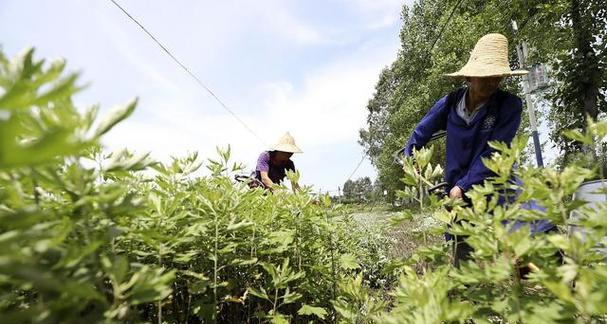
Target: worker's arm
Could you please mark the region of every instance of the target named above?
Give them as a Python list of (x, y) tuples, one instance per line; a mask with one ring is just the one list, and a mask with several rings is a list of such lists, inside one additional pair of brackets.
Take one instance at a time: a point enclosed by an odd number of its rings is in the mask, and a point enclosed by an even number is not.
[(260, 179), (264, 186), (269, 189), (271, 190), (274, 185), (273, 181), (270, 179), (268, 173), (269, 173), (270, 165), (270, 156), (268, 152), (262, 152), (259, 157), (257, 161), (256, 172), (259, 172)]
[(448, 96), (445, 96), (435, 103), (435, 104), (422, 119), (415, 128), (404, 149), (405, 155), (410, 156), (412, 155), (414, 149), (419, 149), (426, 145), (434, 133), (440, 130), (445, 130), (446, 128), (448, 112), (447, 101)]
[(271, 179), (269, 178), (268, 173), (267, 171), (260, 171), (261, 180), (262, 182), (265, 186), (267, 188), (270, 190), (272, 190), (273, 186), (275, 185)]

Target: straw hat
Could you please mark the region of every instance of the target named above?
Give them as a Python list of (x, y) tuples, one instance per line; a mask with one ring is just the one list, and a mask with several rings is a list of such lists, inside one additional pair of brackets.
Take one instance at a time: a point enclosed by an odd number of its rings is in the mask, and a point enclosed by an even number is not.
[(289, 131), (282, 136), (279, 140), (271, 149), (275, 151), (278, 151), (290, 153), (303, 153), (303, 152), (300, 148), (295, 145), (295, 142), (293, 138), (290, 134)]
[(474, 48), (466, 65), (457, 72), (448, 74), (445, 76), (458, 77), (486, 77), (509, 76), (518, 76), (528, 74), (527, 70), (511, 70), (508, 58), (508, 40), (504, 35), (496, 33), (486, 35), (479, 39)]

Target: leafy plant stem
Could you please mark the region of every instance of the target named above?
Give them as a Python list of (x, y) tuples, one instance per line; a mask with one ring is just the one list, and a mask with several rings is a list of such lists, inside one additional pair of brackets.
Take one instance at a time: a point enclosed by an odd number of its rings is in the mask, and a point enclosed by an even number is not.
[[(332, 298), (335, 299), (336, 297), (336, 270), (335, 257), (335, 253), (333, 245), (332, 232), (330, 231), (328, 232), (329, 240), (329, 246), (331, 258), (332, 276)], [(329, 224), (329, 216), (327, 212), (325, 215), (327, 224)]]
[(254, 256), (255, 258), (255, 245), (256, 247), (255, 240), (256, 232), (256, 228), (254, 225), (251, 240), (251, 245), (250, 254), (251, 260)]
[[(522, 308), (520, 302), (520, 295), (522, 291), (522, 287), (521, 280), (518, 270), (518, 268), (516, 260), (515, 260), (513, 264), (513, 270), (514, 286), (512, 290), (512, 296), (516, 304), (516, 311), (518, 314), (519, 322), (522, 317), (523, 319)], [(505, 252), (507, 260), (511, 260), (509, 251)]]
[(278, 288), (276, 288), (273, 302), (273, 314), (276, 314), (276, 312), (278, 301)]
[[(191, 308), (191, 304), (192, 296), (186, 288), (187, 296), (187, 303), (186, 307), (185, 318), (184, 323), (189, 323), (189, 316)], [(186, 280), (186, 287), (189, 287), (189, 280)]]
[[(40, 195), (37, 189), (38, 185), (38, 181), (37, 180), (34, 171), (33, 173), (32, 171), (33, 181), (32, 186), (34, 199), (36, 206), (40, 207)], [(33, 171), (33, 167), (32, 170)]]
[(213, 288), (214, 302), (218, 301), (217, 300), (217, 287), (218, 265), (218, 252), (219, 232), (218, 215), (215, 211), (214, 214), (214, 223), (215, 227), (214, 246), (214, 258), (213, 265), (214, 263), (213, 276)]
[[(158, 300), (158, 324), (161, 324), (162, 322), (162, 300)], [(159, 245), (158, 260), (158, 264), (160, 268), (162, 265), (162, 243), (160, 243)]]
[[(420, 181), (418, 182), (419, 200), (419, 210), (422, 211), (424, 210), (424, 201), (423, 203), (424, 197), (424, 192), (423, 183), (421, 180), (424, 178), (420, 177), (419, 176)], [(423, 243), (426, 248), (428, 245), (427, 234), (425, 230), (422, 230)], [(422, 261), (422, 267), (423, 273), (427, 273), (427, 265), (425, 261)], [(421, 175), (421, 170), (420, 173)]]
[(302, 264), (301, 252), (300, 243), (301, 239), (301, 235), (299, 235), (300, 229), (300, 210), (295, 213), (296, 220), (295, 235), (296, 238), (295, 242), (296, 246), (295, 248), (297, 256), (298, 262), (298, 270), (301, 271), (301, 262)]

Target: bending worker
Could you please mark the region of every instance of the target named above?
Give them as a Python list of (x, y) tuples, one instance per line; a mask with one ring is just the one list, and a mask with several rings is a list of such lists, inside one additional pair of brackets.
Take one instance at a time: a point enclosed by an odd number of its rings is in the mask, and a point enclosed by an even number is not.
[[(293, 162), (290, 158), (295, 153), (302, 153), (302, 150), (296, 146), (293, 138), (288, 132), (281, 137), (277, 144), (272, 147), (271, 150), (262, 152), (258, 158), (255, 173), (256, 179), (260, 181), (266, 189), (272, 190), (275, 185), (280, 184), (285, 177), (287, 171), (295, 171), (295, 167)], [(293, 190), (299, 189), (298, 183), (292, 181), (291, 185)]]
[[(414, 148), (418, 149), (427, 144), (433, 133), (446, 129), (446, 157), (445, 180), (449, 185), (448, 193), (451, 198), (461, 198), (467, 201), (466, 193), (473, 185), (482, 183), (486, 179), (494, 175), (482, 162), (482, 158), (488, 157), (494, 152), (487, 144), (491, 141), (500, 141), (510, 145), (521, 123), (522, 102), (519, 97), (499, 89), (500, 82), (504, 77), (524, 75), (529, 72), (522, 70), (511, 71), (508, 59), (508, 39), (500, 34), (488, 34), (478, 40), (467, 63), (457, 72), (446, 75), (458, 78), (465, 78), (466, 86), (456, 90), (437, 101), (415, 128), (405, 148), (405, 154), (411, 155)], [(455, 238), (447, 232), (446, 237), (447, 241), (455, 239), (454, 248), (454, 265), (459, 266), (460, 261), (467, 259), (472, 250), (463, 237)]]

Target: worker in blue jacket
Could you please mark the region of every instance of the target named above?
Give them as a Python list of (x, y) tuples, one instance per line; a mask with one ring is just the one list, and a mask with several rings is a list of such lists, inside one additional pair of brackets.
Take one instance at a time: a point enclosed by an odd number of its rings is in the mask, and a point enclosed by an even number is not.
[[(508, 58), (508, 39), (500, 34), (489, 34), (482, 37), (476, 44), (466, 65), (457, 72), (449, 74), (446, 76), (465, 78), (467, 86), (457, 90), (438, 100), (415, 128), (404, 149), (405, 154), (411, 155), (414, 149), (422, 148), (438, 130), (446, 130), (446, 155), (445, 180), (449, 185), (448, 193), (451, 198), (466, 198), (465, 194), (474, 184), (480, 184), (486, 179), (494, 175), (483, 163), (482, 159), (491, 155), (493, 151), (487, 143), (491, 141), (499, 141), (510, 144), (521, 124), (522, 102), (519, 97), (499, 89), (499, 85), (503, 77), (523, 75), (529, 72), (522, 70), (511, 70)], [(472, 251), (471, 247), (465, 243), (464, 238), (455, 238), (447, 233), (447, 240), (455, 239), (454, 248), (454, 264), (458, 267), (460, 261), (466, 259)]]

